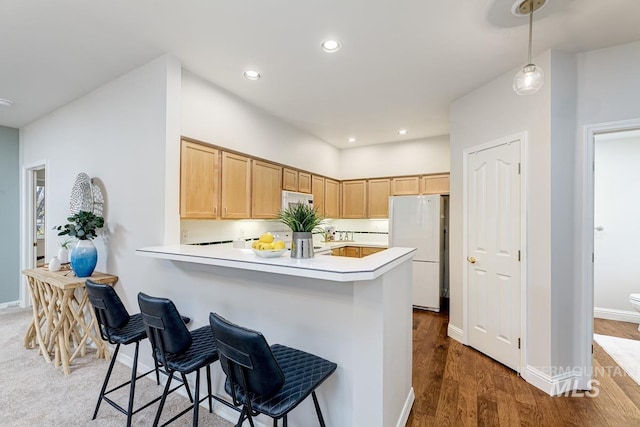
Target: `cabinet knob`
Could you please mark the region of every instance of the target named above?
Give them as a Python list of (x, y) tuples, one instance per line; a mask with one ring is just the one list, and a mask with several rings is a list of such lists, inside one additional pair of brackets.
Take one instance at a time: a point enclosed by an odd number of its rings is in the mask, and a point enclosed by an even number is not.
[(475, 257), (471, 256), (469, 257), (467, 257), (467, 261), (472, 264), (475, 264), (476, 262), (476, 261)]

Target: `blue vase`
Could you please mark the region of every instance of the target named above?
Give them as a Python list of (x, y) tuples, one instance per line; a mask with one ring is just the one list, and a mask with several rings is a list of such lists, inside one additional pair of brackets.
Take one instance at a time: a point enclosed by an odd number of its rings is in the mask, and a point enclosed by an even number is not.
[(72, 269), (77, 277), (89, 277), (93, 272), (97, 263), (97, 250), (91, 240), (79, 240), (76, 246), (72, 250), (70, 260)]

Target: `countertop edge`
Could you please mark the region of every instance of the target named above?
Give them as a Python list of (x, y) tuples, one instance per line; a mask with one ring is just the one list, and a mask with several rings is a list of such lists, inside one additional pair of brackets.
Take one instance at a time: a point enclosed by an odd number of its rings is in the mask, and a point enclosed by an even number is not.
[(274, 258), (257, 258), (252, 252), (239, 249), (212, 248), (184, 245), (170, 245), (140, 248), (136, 250), (136, 255), (154, 258), (232, 268), (243, 270), (263, 272), (316, 279), (343, 282), (373, 280), (401, 263), (414, 257), (416, 249), (412, 248), (393, 248), (362, 258), (330, 257), (323, 255), (309, 259), (292, 259), (288, 257)]

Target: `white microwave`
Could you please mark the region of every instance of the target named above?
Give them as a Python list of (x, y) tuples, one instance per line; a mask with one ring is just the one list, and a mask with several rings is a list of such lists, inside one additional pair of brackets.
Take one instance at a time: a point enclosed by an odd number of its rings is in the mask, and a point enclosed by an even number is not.
[(313, 195), (309, 194), (289, 191), (282, 191), (282, 209), (284, 210), (296, 205), (301, 204), (305, 204), (313, 207)]

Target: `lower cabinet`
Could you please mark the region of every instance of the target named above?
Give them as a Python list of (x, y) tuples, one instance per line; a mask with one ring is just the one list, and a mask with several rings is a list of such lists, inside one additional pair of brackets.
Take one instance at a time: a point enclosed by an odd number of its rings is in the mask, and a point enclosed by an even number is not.
[(361, 258), (381, 251), (383, 251), (387, 248), (379, 247), (367, 247), (351, 246), (343, 247), (332, 249), (331, 254), (333, 256), (340, 256)]

